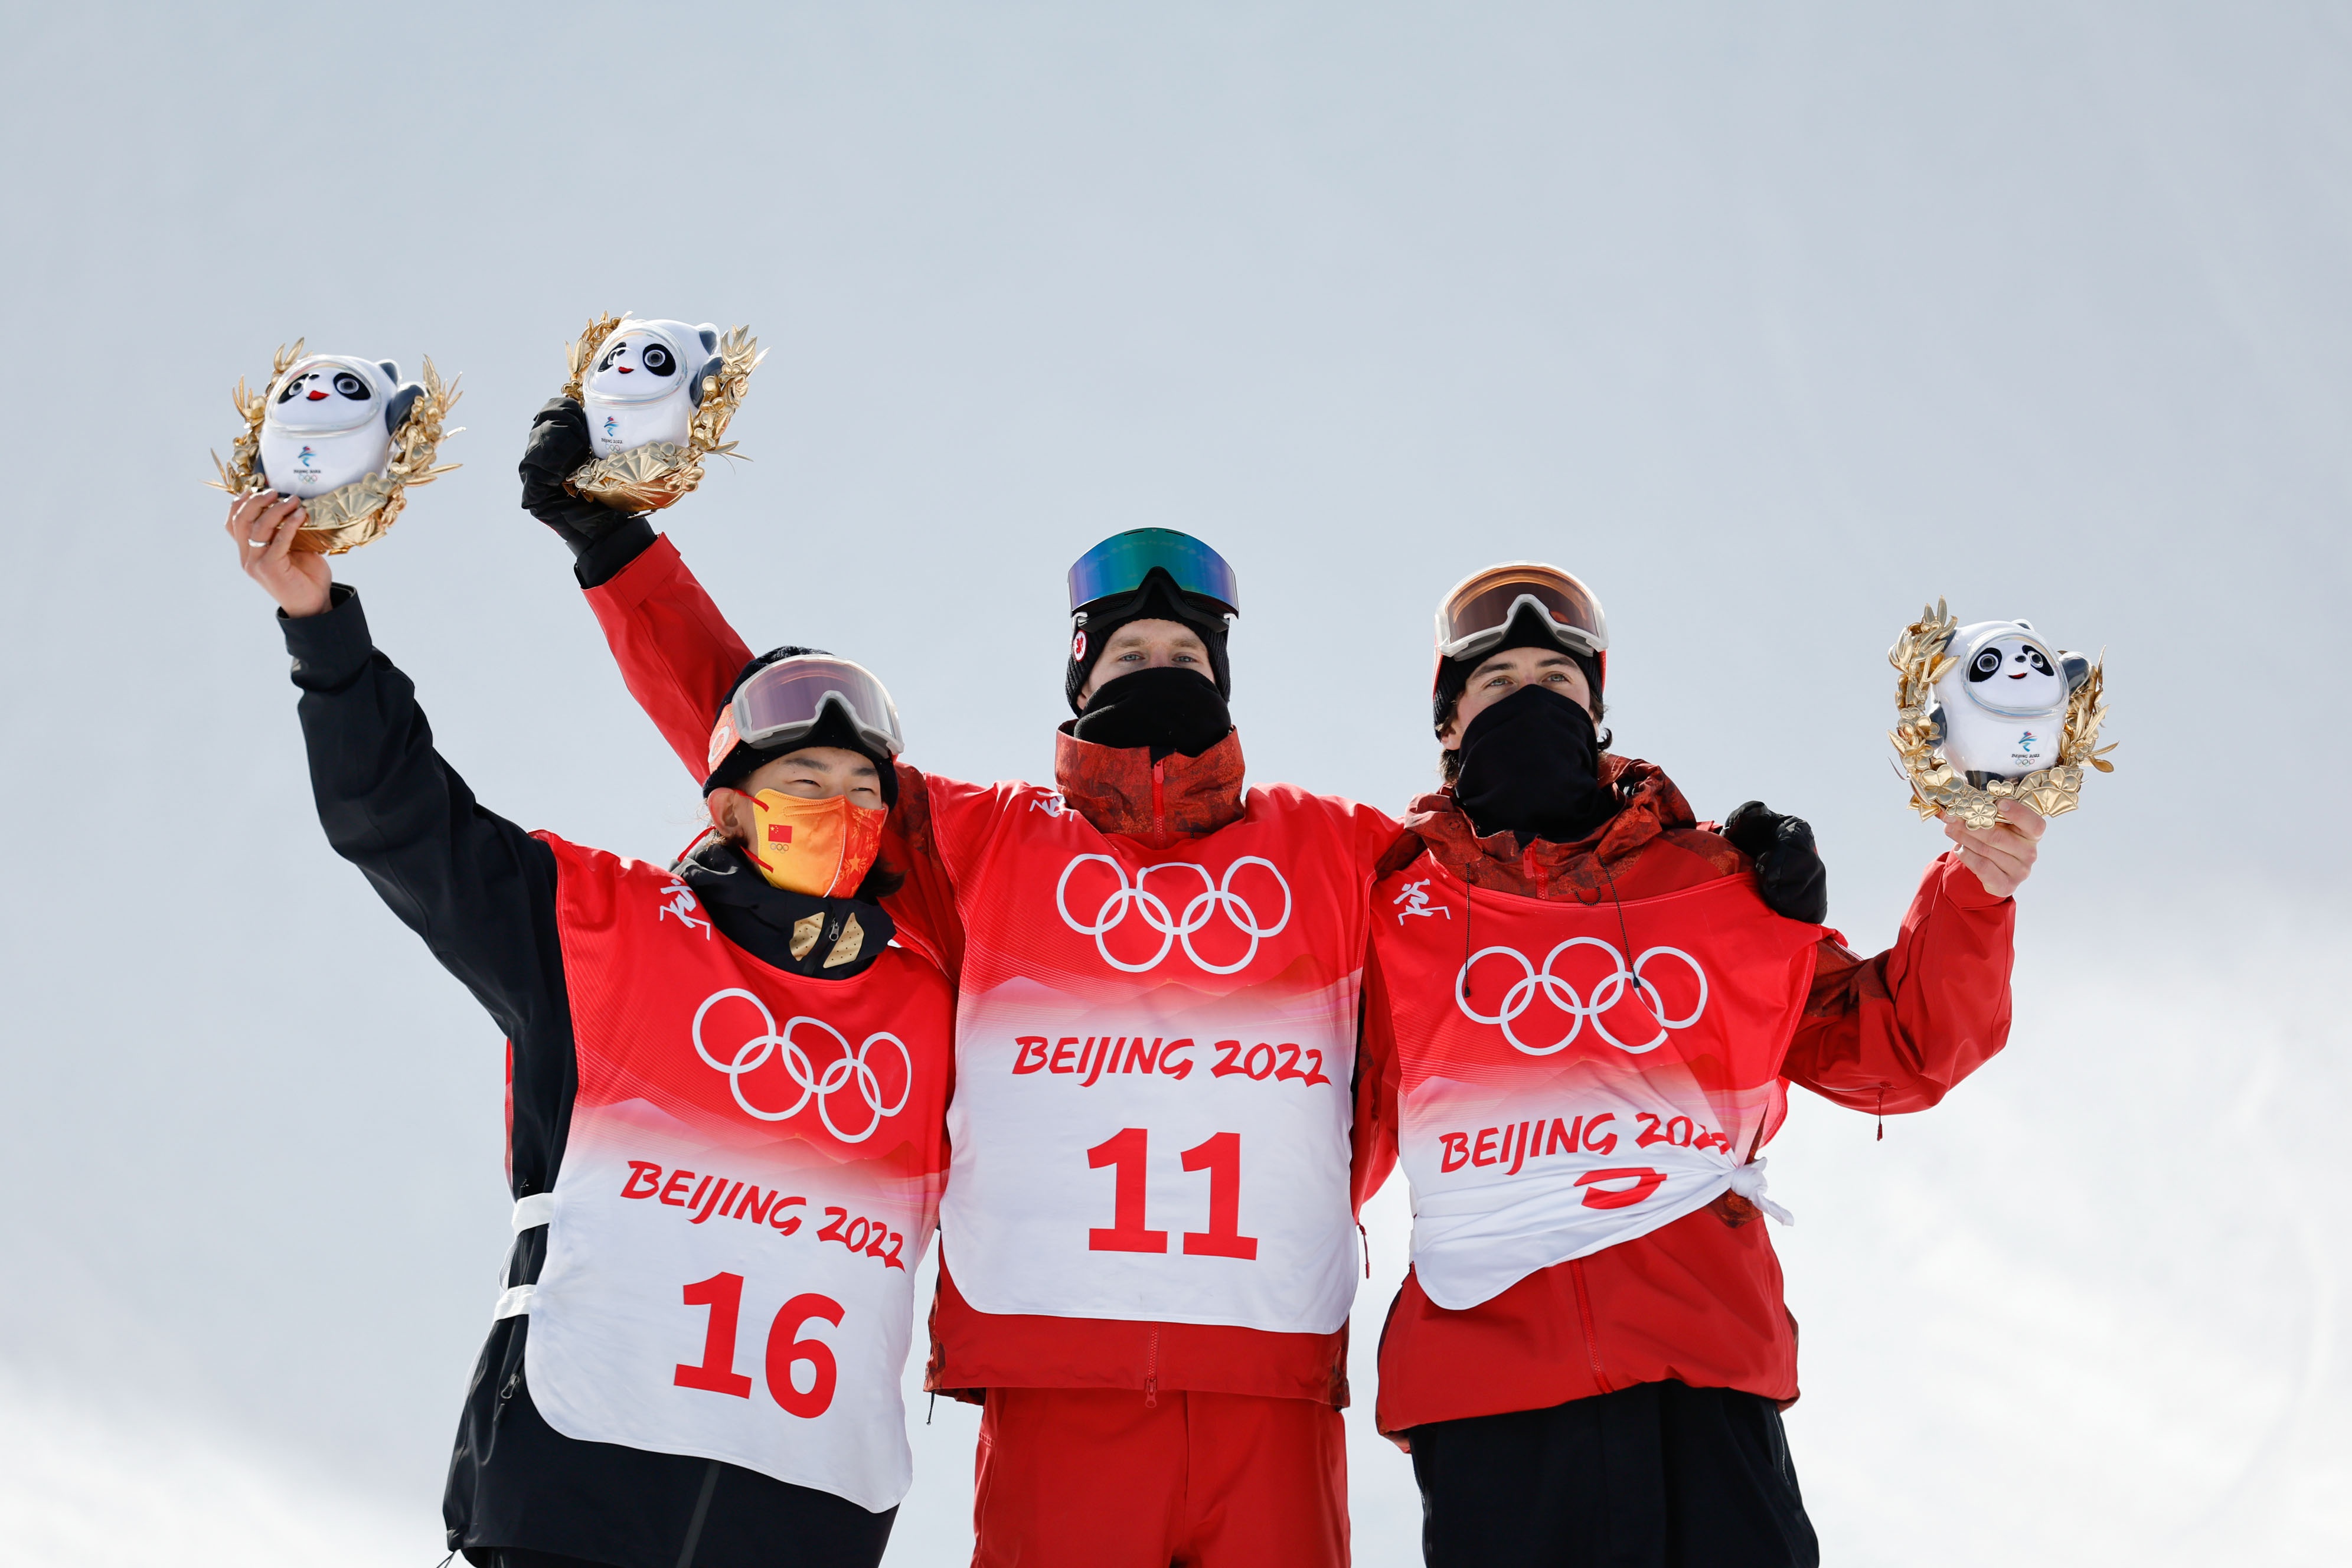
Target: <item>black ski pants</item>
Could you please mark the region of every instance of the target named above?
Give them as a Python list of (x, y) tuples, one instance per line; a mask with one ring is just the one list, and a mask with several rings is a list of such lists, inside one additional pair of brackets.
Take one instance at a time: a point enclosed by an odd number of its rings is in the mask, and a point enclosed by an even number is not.
[(1411, 1430), (1412, 1459), (1423, 1500), (1423, 1552), (1428, 1568), (1819, 1568), (1819, 1546), (1804, 1509), (1778, 1410), (1772, 1402), (1753, 1394), (1661, 1381), (1547, 1408), (1430, 1424)]

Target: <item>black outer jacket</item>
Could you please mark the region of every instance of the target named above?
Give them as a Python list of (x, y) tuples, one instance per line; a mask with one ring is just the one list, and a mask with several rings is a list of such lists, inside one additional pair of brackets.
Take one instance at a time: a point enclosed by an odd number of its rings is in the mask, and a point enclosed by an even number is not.
[[(562, 1158), (576, 1083), (574, 1042), (557, 931), (555, 858), (549, 847), (483, 807), (436, 751), (412, 682), (373, 647), (357, 595), (338, 584), (327, 613), (280, 622), (291, 656), (317, 809), (333, 849), (362, 870), (385, 902), (489, 1013), (510, 1043), (510, 1185), (515, 1198), (551, 1190)], [(528, 1315), (495, 1321), (467, 1392), (444, 1501), (448, 1547), (484, 1565), (497, 1548), (520, 1548), (628, 1568), (770, 1568), (782, 1564), (865, 1565), (879, 1562), (897, 1510), (873, 1514), (841, 1498), (716, 1461), (563, 1437), (538, 1414), (523, 1375)], [(829, 948), (835, 920), (805, 963), (774, 949), (790, 919), (824, 906), (831, 918), (854, 910), (871, 938), (860, 961), (832, 971), (836, 977), (861, 972), (887, 944), (888, 917), (870, 903), (799, 898), (760, 884), (700, 900), (722, 934), (777, 966), (810, 973)], [(520, 1237), (506, 1283), (536, 1281), (547, 1239), (543, 1226)]]

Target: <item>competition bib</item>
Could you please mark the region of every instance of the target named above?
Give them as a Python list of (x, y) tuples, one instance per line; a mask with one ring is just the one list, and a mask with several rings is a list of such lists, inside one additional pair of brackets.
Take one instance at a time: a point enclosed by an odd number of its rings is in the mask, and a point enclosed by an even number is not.
[(507, 1291), (499, 1313), (530, 1312), (525, 1363), (536, 1405), (566, 1437), (716, 1458), (883, 1510), (901, 1500), (912, 1476), (899, 1391), (913, 1323), (912, 1277), (935, 1222), (950, 1041), (951, 994), (937, 971), (894, 948), (854, 979), (824, 981), (777, 972), (719, 936), (686, 886), (655, 868), (540, 835), (557, 853), (559, 923), (580, 1069), (568, 1140), (554, 1190), (520, 1202), (516, 1225), (550, 1224), (547, 1257), (537, 1284)]
[(1786, 1113), (1779, 1067), (1806, 1001), (1821, 928), (1771, 915), (1744, 875), (1650, 900), (1590, 905), (1476, 891), (1465, 906), (1465, 888), (1425, 856), (1374, 892), (1375, 940), (1391, 1001), (1400, 1068), (1401, 1157), (1414, 1201), (1413, 1267), (1429, 1298), (1450, 1310), (1476, 1306), (1536, 1271), (1643, 1235), (1708, 1204), (1727, 1189)]
[(942, 1215), (943, 1246), (959, 1290), (982, 1312), (1177, 1321), (1328, 1334), (1346, 1321), (1355, 1285), (1349, 1137), (1369, 869), (1357, 808), (1284, 786), (1249, 792), (1241, 821), (1157, 852), (1095, 829), (1047, 789), (1010, 785), (981, 790), (935, 784), (933, 821), (952, 871), (968, 942), (959, 1002), (956, 1098), (949, 1117), (954, 1161)]

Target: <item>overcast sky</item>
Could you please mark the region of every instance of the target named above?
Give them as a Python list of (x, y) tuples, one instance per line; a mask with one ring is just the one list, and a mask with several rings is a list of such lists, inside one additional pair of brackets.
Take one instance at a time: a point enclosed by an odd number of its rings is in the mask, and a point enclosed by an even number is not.
[[(2007, 5), (858, 5), (6, 6), (0, 287), (13, 306), (0, 378), (15, 565), (0, 581), (5, 1204), (0, 1215), (0, 1535), (29, 1563), (433, 1563), (446, 1450), (506, 1237), (496, 1030), (321, 841), (269, 605), (235, 570), (206, 458), (237, 431), (226, 392), (286, 342), (464, 374), (455, 462), (382, 542), (337, 562), (481, 799), (511, 817), (627, 853), (666, 858), (690, 836), (696, 792), (623, 692), (555, 542), (515, 508), (514, 458), (584, 319), (606, 309), (750, 325), (772, 351), (732, 430), (745, 454), (663, 521), (751, 643), (810, 642), (863, 659), (893, 687), (919, 763), (961, 777), (1044, 776), (1062, 706), (1063, 569), (1104, 533), (1159, 524), (1202, 534), (1240, 572), (1234, 709), (1253, 773), (1396, 807), (1431, 783), (1429, 611), (1451, 582), (1492, 560), (1534, 555), (1583, 574), (1609, 607), (1618, 744), (1670, 770), (1705, 816), (1754, 795), (1813, 820), (1831, 866), (1833, 921), (1865, 952), (1884, 947), (1938, 835), (1913, 821), (1887, 763), (1888, 642), (1929, 597), (2108, 656), (2118, 765), (2052, 834), (2023, 903), (2011, 1048), (1933, 1114), (1887, 1126), (1808, 1102), (1769, 1150), (1806, 1395), (1787, 1419), (1827, 1560), (1846, 1564), (2340, 1563), (2352, 1553), (2341, 1110), (2351, 1100), (2341, 651), (2352, 449), (2352, 14), (2334, 6)], [(1369, 1432), (1372, 1341), (1404, 1259), (1402, 1184), (1376, 1200), (1351, 1415), (1358, 1562), (1418, 1562), (1408, 1464)], [(947, 1563), (967, 1549), (974, 1410), (939, 1407), (891, 1561)]]

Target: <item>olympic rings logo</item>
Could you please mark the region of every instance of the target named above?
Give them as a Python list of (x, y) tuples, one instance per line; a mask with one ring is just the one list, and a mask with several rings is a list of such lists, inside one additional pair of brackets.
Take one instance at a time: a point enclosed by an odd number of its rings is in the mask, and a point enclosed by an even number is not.
[[(1292, 892), (1275, 864), (1255, 855), (1237, 858), (1226, 868), (1221, 879), (1213, 879), (1206, 867), (1186, 861), (1139, 867), (1130, 887), (1124, 868), (1111, 855), (1084, 854), (1070, 860), (1056, 886), (1056, 908), (1066, 924), (1079, 934), (1091, 936), (1104, 963), (1125, 973), (1142, 973), (1156, 968), (1180, 942), (1193, 963), (1208, 973), (1233, 974), (1246, 967), (1255, 957), (1261, 942), (1285, 931), (1293, 912)], [(1082, 923), (1066, 907), (1066, 887), (1074, 871), (1090, 860), (1108, 866), (1118, 880), (1117, 888), (1106, 896), (1090, 923)], [(1271, 925), (1260, 926), (1254, 907), (1232, 888), (1236, 874), (1248, 866), (1264, 867), (1281, 889), (1284, 900), (1281, 915)], [(1234, 963), (1220, 964), (1203, 957), (1192, 945), (1192, 936), (1205, 928), (1220, 909), (1249, 941), (1246, 952)], [(1160, 935), (1159, 950), (1141, 963), (1123, 961), (1110, 952), (1103, 938), (1123, 923), (1132, 907), (1145, 926)], [(1181, 916), (1146, 885), (1151, 874), (1187, 871), (1198, 877), (1203, 887), (1184, 903)]]
[[(1628, 969), (1619, 950), (1599, 938), (1579, 936), (1560, 942), (1548, 953), (1540, 971), (1515, 948), (1496, 945), (1478, 951), (1461, 967), (1454, 990), (1458, 1008), (1472, 1021), (1499, 1026), (1507, 1043), (1524, 1054), (1540, 1057), (1555, 1054), (1575, 1040), (1588, 1021), (1604, 1042), (1627, 1054), (1644, 1054), (1665, 1043), (1671, 1032), (1694, 1025), (1703, 1012), (1707, 999), (1707, 978), (1697, 962), (1684, 951), (1668, 946), (1655, 946), (1641, 953)], [(1611, 1034), (1603, 1016), (1619, 1005), (1629, 986), (1643, 998), (1657, 998), (1657, 988), (1644, 974), (1645, 966), (1661, 956), (1679, 960), (1697, 981), (1698, 996), (1685, 1017), (1665, 1018), (1656, 1003), (1646, 1008), (1659, 1027), (1654, 1039), (1631, 1045)], [(1524, 974), (1507, 989), (1496, 1014), (1475, 1012), (1465, 993), (1470, 971), (1479, 960), (1503, 954), (1516, 960)], [(1564, 952), (1579, 946), (1595, 947), (1607, 955), (1612, 970), (1593, 987), (1588, 1002), (1572, 984), (1552, 973), (1552, 966)], [(1571, 1016), (1567, 1035), (1549, 1046), (1532, 1046), (1517, 1038), (1512, 1025), (1532, 1006), (1538, 992), (1554, 1006)]]
[[(825, 1129), (843, 1142), (860, 1143), (872, 1136), (884, 1120), (903, 1110), (912, 1091), (912, 1057), (904, 1042), (887, 1031), (869, 1036), (854, 1052), (837, 1029), (813, 1016), (793, 1016), (779, 1032), (771, 1011), (757, 994), (740, 988), (726, 988), (710, 994), (698, 1008), (691, 1026), (696, 1051), (706, 1064), (728, 1076), (735, 1101), (747, 1114), (765, 1121), (786, 1121), (814, 1100)], [(704, 1020), (714, 1005), (730, 998), (741, 998), (757, 1009), (766, 1030), (739, 1045), (730, 1061), (713, 1056), (703, 1041)], [(764, 1065), (774, 1054), (802, 1094), (789, 1108), (778, 1111), (754, 1106), (743, 1090), (742, 1077)], [(902, 1089), (896, 1104), (884, 1106), (880, 1080), (866, 1058), (877, 1042), (887, 1042), (899, 1050), (905, 1068)], [(872, 1115), (867, 1129), (846, 1132), (830, 1120), (830, 1096), (853, 1082)], [(822, 1031), (838, 1046), (843, 1055), (818, 1073), (804, 1047), (793, 1039), (794, 1032), (804, 1024)]]

